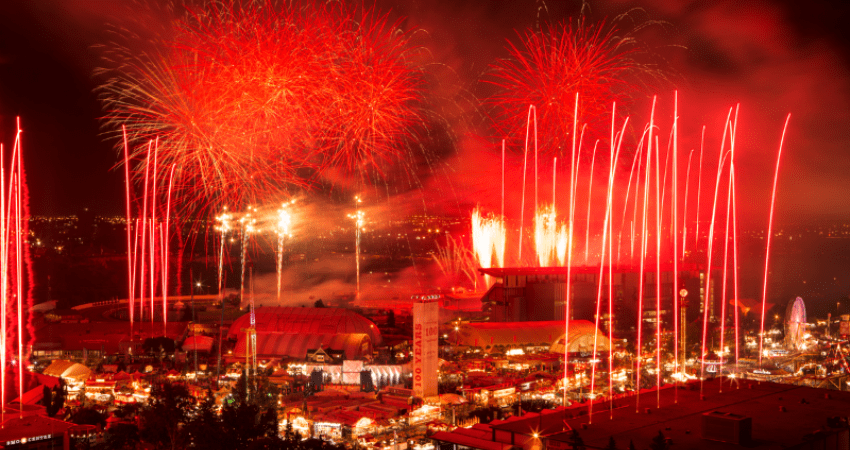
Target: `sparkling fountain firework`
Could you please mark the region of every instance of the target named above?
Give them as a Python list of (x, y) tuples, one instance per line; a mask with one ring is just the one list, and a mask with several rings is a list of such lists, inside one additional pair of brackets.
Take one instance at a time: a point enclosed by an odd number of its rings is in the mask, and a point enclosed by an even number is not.
[[(285, 203), (277, 212), (277, 220), (275, 224), (275, 232), (277, 237), (276, 258), (277, 286), (277, 299), (279, 304), (281, 298), (281, 292), (283, 265), (283, 259), (285, 239), (291, 236), (290, 232), (292, 219)], [(294, 199), (288, 205), (295, 204)]]
[[(481, 211), (478, 207), (473, 210), (471, 218), (472, 235), (472, 246), (473, 252), (478, 262), (478, 266), (482, 268), (499, 267), (504, 267), (504, 263), (506, 242), (506, 231), (504, 219), (490, 215), (486, 217), (483, 216)], [(489, 280), (485, 276), (485, 281), (489, 286)]]
[(558, 222), (554, 204), (540, 208), (535, 217), (535, 231), (534, 235), (538, 264), (542, 267), (546, 267), (558, 264), (562, 265), (564, 263), (567, 244), (567, 225)]
[(354, 221), (355, 231), (355, 247), (356, 269), (356, 284), (355, 297), (359, 300), (360, 292), (360, 255), (361, 233), (365, 222), (364, 220), (365, 214), (360, 208), (360, 204), (362, 200), (358, 195), (355, 199), (355, 213), (347, 216)]

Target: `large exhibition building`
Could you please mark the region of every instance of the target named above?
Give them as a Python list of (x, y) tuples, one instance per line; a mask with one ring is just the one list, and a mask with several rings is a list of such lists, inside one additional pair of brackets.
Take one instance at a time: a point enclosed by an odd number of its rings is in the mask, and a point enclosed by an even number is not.
[[(371, 357), (373, 347), (381, 344), (382, 340), (380, 332), (373, 322), (350, 310), (341, 308), (262, 307), (255, 311), (256, 322), (255, 326), (257, 343), (256, 351), (259, 358), (281, 358), (286, 357), (304, 359), (308, 353), (318, 350), (342, 352), (347, 360), (367, 359)], [(239, 357), (245, 357), (248, 332), (250, 325), (250, 314), (246, 314), (234, 321), (229, 330), (227, 339), (236, 340), (233, 355)]]

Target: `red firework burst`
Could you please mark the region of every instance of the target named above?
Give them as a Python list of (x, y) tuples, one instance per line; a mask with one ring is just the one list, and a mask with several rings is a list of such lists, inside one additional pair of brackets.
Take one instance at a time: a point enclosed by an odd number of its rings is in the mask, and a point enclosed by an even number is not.
[(525, 138), (526, 120), (529, 105), (537, 106), (539, 142), (543, 151), (558, 155), (569, 143), (573, 127), (575, 99), (578, 92), (580, 101), (578, 120), (580, 124), (589, 124), (588, 131), (597, 130), (603, 137), (608, 130), (603, 124), (610, 122), (610, 111), (613, 103), (628, 105), (639, 87), (642, 76), (655, 73), (652, 67), (639, 62), (637, 57), (644, 53), (632, 37), (618, 35), (618, 28), (604, 23), (590, 24), (583, 17), (575, 25), (568, 23), (546, 27), (540, 32), (528, 30), (518, 45), (508, 42), (509, 58), (502, 59), (493, 65), (491, 76), (485, 81), (498, 87), (497, 93), (489, 99), (499, 135), (518, 142)]
[(325, 115), (331, 122), (318, 153), (316, 163), (321, 167), (335, 167), (351, 173), (369, 172), (382, 177), (386, 169), (403, 159), (410, 142), (416, 141), (417, 130), (423, 125), (422, 112), (423, 97), (422, 88), (424, 84), (422, 72), (410, 65), (418, 48), (411, 46), (408, 34), (400, 32), (398, 23), (389, 23), (386, 15), (381, 16), (370, 10), (364, 12), (359, 20), (340, 20), (341, 25), (332, 38), (332, 46), (337, 54), (346, 56), (330, 64), (327, 79), (330, 96)]
[[(239, 206), (276, 201), (283, 190), (307, 184), (304, 172), (315, 174), (332, 167), (349, 173), (381, 172), (405, 157), (406, 142), (415, 139), (414, 128), (420, 125), (421, 72), (409, 63), (411, 48), (408, 36), (373, 11), (359, 11), (345, 7), (280, 6), (270, 1), (246, 4), (213, 4), (206, 9), (191, 10), (175, 26), (171, 36), (157, 41), (157, 51), (133, 57), (102, 87), (109, 121), (115, 125), (124, 124), (135, 149), (130, 159), (141, 162), (151, 139), (160, 138), (157, 180), (165, 180), (169, 168), (176, 164), (174, 195), (205, 200), (203, 208), (216, 210), (224, 205)], [(137, 164), (137, 175), (145, 169)]]

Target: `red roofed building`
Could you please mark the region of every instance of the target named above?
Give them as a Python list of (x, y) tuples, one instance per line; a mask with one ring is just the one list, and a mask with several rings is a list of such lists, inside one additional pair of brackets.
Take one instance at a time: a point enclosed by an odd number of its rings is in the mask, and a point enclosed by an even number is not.
[(28, 450), (41, 449), (61, 449), (68, 450), (70, 446), (69, 430), (77, 426), (72, 423), (37, 415), (20, 417), (16, 416), (5, 421), (0, 428), (0, 449)]
[[(257, 356), (261, 358), (286, 357), (305, 359), (309, 350), (315, 350), (319, 348), (342, 351), (348, 360), (370, 358), (373, 346), (381, 344), (382, 340), (380, 332), (373, 322), (350, 310), (338, 308), (261, 307), (255, 311), (256, 321)], [(228, 332), (228, 338), (238, 340), (232, 354), (237, 357), (244, 357), (246, 352), (246, 331), (250, 326), (250, 315), (246, 314), (235, 321)]]

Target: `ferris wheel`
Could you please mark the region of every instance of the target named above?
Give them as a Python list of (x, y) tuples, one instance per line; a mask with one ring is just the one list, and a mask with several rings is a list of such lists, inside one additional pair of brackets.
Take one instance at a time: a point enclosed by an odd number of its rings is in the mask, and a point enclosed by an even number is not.
[(801, 297), (797, 297), (796, 299), (788, 303), (785, 319), (785, 340), (786, 348), (790, 350), (802, 350), (803, 344), (803, 337), (805, 333), (806, 313), (804, 301)]

